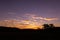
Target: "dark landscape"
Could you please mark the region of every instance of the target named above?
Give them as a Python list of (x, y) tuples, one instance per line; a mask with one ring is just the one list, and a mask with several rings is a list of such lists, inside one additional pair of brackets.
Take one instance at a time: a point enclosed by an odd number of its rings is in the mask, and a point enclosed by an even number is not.
[(3, 40), (10, 40), (8, 39), (13, 40), (17, 40), (15, 39), (20, 40), (42, 40), (40, 39), (45, 40), (56, 40), (60, 39), (60, 0), (0, 0), (0, 40), (3, 39), (1, 40), (5, 39)]
[(36, 29), (38, 30), (30, 29), (21, 29), (8, 27), (0, 26), (0, 35), (2, 38), (7, 36), (8, 37), (10, 38), (11, 36), (13, 39), (13, 36), (15, 40), (15, 38), (22, 39), (32, 39), (30, 38), (35, 39), (45, 39), (43, 40), (48, 39), (52, 39), (50, 40), (56, 39), (59, 35), (60, 37), (60, 27), (56, 27), (44, 29)]

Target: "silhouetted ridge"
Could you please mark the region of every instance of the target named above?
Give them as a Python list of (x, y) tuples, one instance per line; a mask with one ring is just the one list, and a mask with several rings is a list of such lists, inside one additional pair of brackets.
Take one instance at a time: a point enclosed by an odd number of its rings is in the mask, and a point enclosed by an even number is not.
[[(18, 28), (4, 27), (4, 26), (0, 26), (0, 36), (3, 37), (7, 36), (8, 37), (8, 36), (14, 37), (14, 40), (17, 36), (19, 39), (22, 39), (24, 37), (26, 39), (28, 38), (30, 39), (34, 37), (34, 39), (42, 39), (43, 38), (43, 39), (45, 38), (47, 39), (47, 36), (48, 38), (53, 38), (54, 37), (54, 40), (56, 37), (59, 36), (60, 33), (60, 27), (48, 28), (47, 29), (38, 29), (38, 30), (33, 30), (33, 29), (18, 29)], [(1, 36), (2, 34), (3, 36)], [(40, 38), (40, 37), (42, 37)], [(10, 37), (9, 37), (10, 38)], [(38, 37), (38, 38), (37, 38)], [(44, 38), (43, 37), (44, 37)]]
[(3, 32), (7, 31), (5, 32), (9, 31), (7, 32), (12, 31), (10, 32), (15, 31), (19, 31), (21, 29), (15, 28), (8, 27), (0, 26), (0, 31), (5, 31)]
[(8, 27), (0, 26), (0, 33), (1, 31), (6, 32), (23, 32), (21, 31), (26, 32), (60, 32), (60, 27), (56, 27), (43, 29), (39, 29), (35, 30), (31, 29), (21, 29)]

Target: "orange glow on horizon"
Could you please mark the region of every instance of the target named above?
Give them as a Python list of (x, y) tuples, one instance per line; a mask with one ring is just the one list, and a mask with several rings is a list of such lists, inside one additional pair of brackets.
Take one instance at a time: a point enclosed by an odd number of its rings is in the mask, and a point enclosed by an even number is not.
[(0, 21), (0, 27), (1, 25), (4, 26), (11, 27), (15, 27), (21, 29), (38, 29), (38, 28), (42, 29), (43, 28), (42, 23), (43, 25), (44, 21), (48, 21), (57, 20), (57, 18), (45, 18), (40, 16), (39, 18), (38, 16), (29, 14), (27, 17), (29, 19), (21, 20), (23, 19), (17, 20), (19, 19), (14, 20), (16, 19), (6, 20)]

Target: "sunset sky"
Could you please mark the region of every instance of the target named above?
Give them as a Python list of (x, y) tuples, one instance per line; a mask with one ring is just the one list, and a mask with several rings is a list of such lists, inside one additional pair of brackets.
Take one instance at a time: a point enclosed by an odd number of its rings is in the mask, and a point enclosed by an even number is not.
[[(5, 24), (3, 24), (5, 22), (7, 23), (6, 21), (10, 21), (12, 20), (17, 23), (17, 24), (15, 24), (17, 26), (19, 22), (19, 25), (21, 25), (22, 23), (25, 23), (25, 24), (30, 24), (30, 28), (31, 26), (37, 26), (37, 25), (40, 25), (46, 23), (50, 24), (50, 23), (55, 24), (55, 26), (60, 26), (60, 1), (59, 0), (0, 0), (0, 19), (1, 21), (0, 21), (0, 25), (5, 25), (6, 26)], [(33, 25), (31, 25), (32, 23)], [(25, 28), (24, 26), (23, 28)], [(20, 26), (19, 26), (20, 27)], [(28, 27), (28, 26), (27, 26)]]

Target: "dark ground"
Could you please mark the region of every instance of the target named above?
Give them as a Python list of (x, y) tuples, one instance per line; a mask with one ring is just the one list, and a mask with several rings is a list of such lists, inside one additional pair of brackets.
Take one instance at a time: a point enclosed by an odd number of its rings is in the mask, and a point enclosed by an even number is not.
[(29, 40), (33, 39), (37, 39), (50, 40), (56, 40), (54, 39), (58, 40), (60, 38), (57, 36), (60, 36), (60, 28), (58, 27), (46, 29), (41, 29), (43, 30), (39, 29), (38, 30), (28, 29), (23, 29), (23, 30), (15, 28), (9, 28), (0, 26), (0, 38), (4, 39), (2, 38), (4, 37), (6, 39), (10, 38), (11, 40), (11, 38), (18, 39), (25, 39), (23, 40), (28, 39), (28, 40), (31, 39)]

